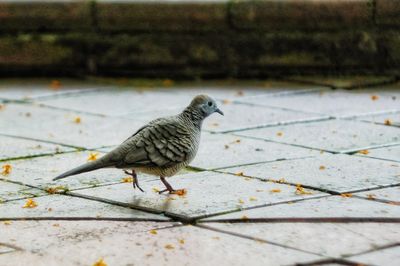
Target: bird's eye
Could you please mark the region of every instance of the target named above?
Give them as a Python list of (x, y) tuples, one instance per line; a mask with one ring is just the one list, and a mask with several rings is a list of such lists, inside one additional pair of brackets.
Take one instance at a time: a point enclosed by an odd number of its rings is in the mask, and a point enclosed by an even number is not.
[(208, 102), (208, 106), (212, 106), (214, 104), (211, 102), (212, 101)]

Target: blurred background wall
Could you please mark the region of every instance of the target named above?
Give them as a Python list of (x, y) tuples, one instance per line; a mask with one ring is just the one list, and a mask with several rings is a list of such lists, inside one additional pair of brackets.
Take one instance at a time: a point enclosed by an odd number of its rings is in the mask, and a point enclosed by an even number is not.
[(46, 1), (0, 0), (0, 76), (39, 76), (81, 76), (90, 75), (113, 76), (191, 78), (247, 78), (277, 76), (284, 74), (354, 74), (367, 73), (400, 75), (400, 0), (306, 0), (222, 1), (166, 1), (56, 0)]

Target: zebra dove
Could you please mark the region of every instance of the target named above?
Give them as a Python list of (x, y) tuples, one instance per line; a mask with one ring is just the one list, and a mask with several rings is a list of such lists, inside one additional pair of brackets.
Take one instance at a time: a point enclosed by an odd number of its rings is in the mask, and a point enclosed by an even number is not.
[[(133, 187), (143, 191), (139, 185), (138, 178), (136, 172), (146, 173), (159, 176), (166, 188), (158, 193), (167, 192), (172, 193), (176, 192), (164, 177), (170, 177), (174, 175), (181, 169), (189, 164), (194, 158), (197, 152), (200, 139), (202, 122), (207, 117), (215, 112), (223, 115), (223, 112), (218, 108), (216, 103), (213, 99), (206, 95), (197, 95), (191, 102), (180, 114), (173, 116), (155, 119), (142, 127), (135, 133), (116, 148), (97, 160), (85, 164), (64, 173), (52, 180), (58, 180), (70, 176), (103, 168), (113, 168), (124, 169), (125, 173), (133, 177)], [(130, 168), (131, 172), (126, 171)]]

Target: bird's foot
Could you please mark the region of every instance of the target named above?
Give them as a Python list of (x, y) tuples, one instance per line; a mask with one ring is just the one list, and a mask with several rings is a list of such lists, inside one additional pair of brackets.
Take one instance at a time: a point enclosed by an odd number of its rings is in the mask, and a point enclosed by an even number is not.
[(186, 194), (187, 193), (186, 189), (171, 189), (173, 190), (164, 189), (164, 190), (157, 192), (160, 194), (165, 193), (163, 192), (168, 192), (170, 194), (174, 194), (180, 196), (182, 196)]
[(160, 177), (160, 179), (164, 185), (165, 185), (166, 189), (159, 191), (159, 194), (161, 194), (165, 192), (168, 192), (170, 194), (175, 194), (181, 196), (185, 195), (186, 194), (186, 190), (184, 189), (176, 189), (178, 190), (173, 189), (171, 185), (168, 183), (164, 177)]
[(124, 173), (130, 176), (132, 176), (133, 180), (132, 184), (134, 189), (136, 189), (136, 186), (140, 191), (144, 192), (144, 191), (139, 185), (139, 184), (138, 180), (137, 175), (133, 169), (132, 172), (127, 172), (129, 171), (124, 170)]

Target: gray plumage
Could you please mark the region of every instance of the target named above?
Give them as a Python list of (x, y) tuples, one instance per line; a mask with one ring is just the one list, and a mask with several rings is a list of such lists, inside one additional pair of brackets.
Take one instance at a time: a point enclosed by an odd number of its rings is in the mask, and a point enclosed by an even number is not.
[(113, 167), (123, 169), (132, 169), (134, 171), (165, 177), (173, 176), (182, 168), (188, 165), (194, 158), (197, 152), (200, 140), (201, 128), (203, 120), (212, 113), (216, 112), (223, 114), (218, 108), (215, 101), (207, 95), (199, 95), (194, 98), (188, 107), (187, 107), (178, 115), (156, 119), (141, 128), (134, 134), (116, 148), (97, 160), (90, 162), (57, 176), (54, 180), (62, 179), (69, 176), (91, 171), (102, 168)]

